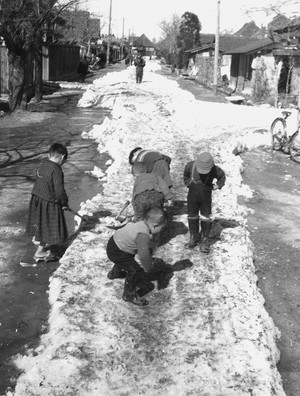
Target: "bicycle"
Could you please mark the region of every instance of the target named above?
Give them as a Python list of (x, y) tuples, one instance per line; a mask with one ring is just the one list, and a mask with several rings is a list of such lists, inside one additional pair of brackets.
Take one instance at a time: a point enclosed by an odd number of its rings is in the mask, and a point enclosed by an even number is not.
[(292, 135), (288, 136), (287, 129), (287, 124), (286, 119), (291, 115), (291, 111), (282, 111), (282, 117), (277, 117), (272, 123), (270, 128), (272, 136), (272, 149), (276, 151), (282, 151), (286, 154), (290, 154), (291, 159), (300, 164), (300, 138), (299, 134), (300, 126), (300, 109), (297, 107), (298, 113), (298, 126), (296, 131)]

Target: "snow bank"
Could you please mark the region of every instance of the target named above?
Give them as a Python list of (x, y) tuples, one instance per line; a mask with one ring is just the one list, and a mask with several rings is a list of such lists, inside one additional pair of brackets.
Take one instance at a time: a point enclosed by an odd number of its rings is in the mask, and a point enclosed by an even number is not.
[[(83, 136), (97, 140), (99, 152), (108, 152), (112, 159), (103, 193), (82, 204), (80, 214), (97, 214), (100, 220), (93, 230), (81, 232), (68, 249), (50, 283), (49, 296), (51, 307), (48, 332), (42, 336), (39, 348), (15, 359), (17, 366), (24, 371), (18, 380), (14, 395), (52, 395), (106, 395), (156, 395), (259, 396), (284, 395), (280, 376), (276, 367), (279, 357), (276, 341), (279, 333), (264, 308), (264, 301), (257, 288), (252, 253), (252, 246), (247, 229), (247, 211), (236, 202), (238, 195), (251, 196), (251, 190), (242, 183), (240, 158), (231, 153), (237, 145), (240, 150), (270, 143), (269, 126), (277, 112), (271, 109), (238, 106), (231, 104), (197, 102), (191, 94), (180, 89), (176, 82), (152, 72), (157, 66), (149, 60), (145, 70), (143, 83), (136, 86), (133, 66), (120, 73), (110, 73), (89, 87), (80, 101), (80, 106), (107, 107), (111, 109), (111, 116)], [(137, 146), (156, 149), (172, 157), (171, 169), (177, 210), (164, 237), (164, 243), (154, 255), (173, 267), (172, 278), (164, 285), (156, 283), (156, 288), (149, 296), (150, 305), (142, 308), (121, 301), (123, 280), (109, 281), (106, 275), (112, 266), (105, 254), (106, 244), (113, 231), (109, 226), (116, 224), (114, 217), (131, 194), (133, 180), (128, 163), (129, 150)], [(223, 189), (214, 193), (213, 212), (225, 218), (235, 219), (239, 225), (234, 228), (214, 229), (215, 234), (221, 231), (220, 238), (212, 247), (211, 253), (205, 257), (198, 249), (189, 250), (184, 247), (188, 240), (185, 204), (187, 191), (181, 179), (185, 163), (195, 158), (203, 150), (210, 150), (227, 175), (227, 182)]]

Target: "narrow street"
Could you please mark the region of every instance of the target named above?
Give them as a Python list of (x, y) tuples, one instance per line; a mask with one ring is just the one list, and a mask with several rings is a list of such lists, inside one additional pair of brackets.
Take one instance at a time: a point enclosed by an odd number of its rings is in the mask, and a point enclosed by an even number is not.
[[(24, 346), (33, 347), (38, 341), (39, 336), (46, 331), (49, 308), (47, 291), (49, 278), (58, 267), (57, 263), (42, 264), (34, 268), (21, 268), (18, 260), (30, 249), (34, 251), (33, 245), (23, 237), (30, 194), (34, 178), (34, 170), (52, 142), (61, 141), (68, 145), (70, 159), (64, 166), (66, 189), (70, 197), (70, 206), (77, 211), (80, 203), (91, 198), (101, 191), (101, 182), (85, 173), (86, 169), (91, 169), (95, 166), (103, 169), (108, 158), (98, 153), (94, 141), (82, 140), (80, 136), (83, 130), (90, 130), (93, 124), (100, 124), (107, 113), (99, 109), (75, 108), (81, 93), (77, 93), (52, 105), (52, 110), (44, 121), (16, 128), (12, 127), (1, 129), (0, 139), (2, 156), (7, 155), (11, 164), (1, 167), (1, 215), (2, 223), (0, 230), (2, 235), (1, 248), (1, 258), (4, 263), (1, 267), (0, 344), (0, 395), (9, 387), (16, 373), (9, 363), (9, 358), (22, 350)], [(282, 357), (279, 367), (287, 396), (300, 396), (299, 364), (300, 358), (299, 320), (297, 315), (299, 296), (298, 286), (300, 274), (298, 259), (300, 246), (299, 235), (299, 220), (300, 180), (299, 175), (300, 165), (292, 162), (283, 153), (275, 153), (267, 149), (257, 149), (253, 151), (246, 151), (241, 155), (244, 162), (243, 182), (249, 185), (254, 192), (253, 198), (240, 202), (252, 210), (248, 218), (249, 229), (254, 246), (255, 265), (257, 270), (258, 284), (266, 301), (266, 308), (282, 335), (279, 345)], [(189, 81), (181, 81), (182, 88), (191, 91), (197, 99), (206, 100), (208, 94)], [(72, 214), (66, 214), (70, 231), (74, 228), (74, 222)]]

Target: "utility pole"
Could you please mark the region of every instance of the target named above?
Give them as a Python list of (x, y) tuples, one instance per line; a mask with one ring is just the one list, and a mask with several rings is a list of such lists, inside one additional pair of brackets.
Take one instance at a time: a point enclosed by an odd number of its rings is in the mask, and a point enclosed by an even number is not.
[(124, 31), (124, 17), (123, 19), (122, 31), (121, 46), (121, 62), (123, 59), (123, 47)]
[(214, 94), (217, 95), (218, 75), (219, 52), (219, 40), (220, 20), (220, 1), (222, 0), (217, 0), (217, 18), (215, 42), (215, 46), (214, 63), (214, 71), (213, 82)]
[(109, 17), (109, 22), (108, 37), (107, 52), (106, 63), (106, 67), (109, 67), (110, 48), (111, 32), (111, 26), (112, 10), (112, 0), (110, 0), (110, 4)]

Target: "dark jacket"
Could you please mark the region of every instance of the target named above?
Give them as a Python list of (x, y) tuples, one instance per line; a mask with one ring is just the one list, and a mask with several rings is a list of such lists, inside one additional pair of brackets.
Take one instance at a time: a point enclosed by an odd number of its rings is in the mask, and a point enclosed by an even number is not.
[(224, 171), (219, 167), (215, 165), (214, 165), (210, 172), (206, 175), (200, 175), (197, 171), (196, 167), (194, 166), (195, 162), (196, 161), (192, 161), (188, 163), (187, 163), (184, 170), (184, 184), (188, 187), (189, 187), (191, 183), (195, 183), (202, 184), (208, 186), (212, 188), (213, 186), (213, 179), (217, 179), (217, 184), (220, 190), (223, 186), (224, 186), (226, 178)]
[(145, 65), (146, 64), (144, 59), (141, 57), (137, 57), (134, 61), (134, 65), (137, 67), (143, 68)]
[(35, 184), (32, 191), (32, 194), (52, 203), (56, 203), (62, 206), (67, 206), (68, 202), (68, 197), (65, 190), (64, 185), (64, 175), (62, 170), (60, 166), (56, 163), (47, 159), (37, 170), (36, 175), (36, 179)]

